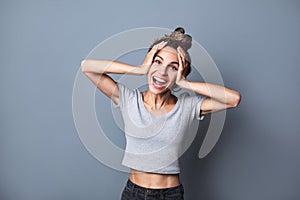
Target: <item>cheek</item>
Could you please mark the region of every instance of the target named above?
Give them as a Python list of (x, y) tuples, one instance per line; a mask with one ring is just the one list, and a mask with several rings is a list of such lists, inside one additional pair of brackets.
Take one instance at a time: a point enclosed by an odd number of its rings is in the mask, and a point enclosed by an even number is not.
[(175, 79), (176, 79), (177, 75), (178, 72), (176, 71), (170, 70), (168, 74), (169, 74), (169, 76), (172, 80)]
[(153, 63), (150, 68), (149, 71), (149, 72), (152, 71), (156, 71), (159, 67), (159, 65), (158, 65), (154, 63)]
[(177, 75), (177, 73), (172, 72), (174, 73), (169, 73), (168, 76), (169, 82), (171, 85), (175, 84)]

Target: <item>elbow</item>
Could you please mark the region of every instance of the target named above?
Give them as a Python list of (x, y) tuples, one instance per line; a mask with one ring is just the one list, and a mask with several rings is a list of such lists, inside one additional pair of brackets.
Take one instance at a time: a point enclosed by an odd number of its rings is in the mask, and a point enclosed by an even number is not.
[(241, 100), (241, 94), (237, 92), (236, 93), (233, 98), (232, 104), (231, 105), (232, 107), (236, 107), (240, 104)]
[(85, 59), (81, 61), (81, 70), (84, 74), (86, 71), (86, 60)]

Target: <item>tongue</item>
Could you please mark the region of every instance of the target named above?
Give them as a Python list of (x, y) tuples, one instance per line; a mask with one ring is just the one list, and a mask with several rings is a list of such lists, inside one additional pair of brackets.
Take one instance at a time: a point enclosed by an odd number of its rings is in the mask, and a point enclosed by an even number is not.
[(158, 81), (156, 80), (155, 79), (154, 84), (157, 88), (161, 88), (165, 86), (164, 85)]

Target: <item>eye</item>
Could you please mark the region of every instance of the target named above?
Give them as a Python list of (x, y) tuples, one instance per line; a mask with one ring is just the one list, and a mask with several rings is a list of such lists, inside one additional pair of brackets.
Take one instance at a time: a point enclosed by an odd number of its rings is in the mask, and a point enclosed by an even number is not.
[(159, 60), (157, 59), (156, 59), (155, 58), (154, 63), (159, 64), (163, 63)]
[(177, 67), (173, 66), (169, 66), (172, 71), (177, 71)]

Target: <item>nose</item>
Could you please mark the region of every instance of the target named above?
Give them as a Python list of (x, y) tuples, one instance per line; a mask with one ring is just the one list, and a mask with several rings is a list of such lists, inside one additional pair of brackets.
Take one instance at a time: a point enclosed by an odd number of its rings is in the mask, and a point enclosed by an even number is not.
[(167, 71), (168, 67), (166, 66), (161, 66), (159, 69), (159, 71), (160, 75), (165, 76), (167, 76)]

